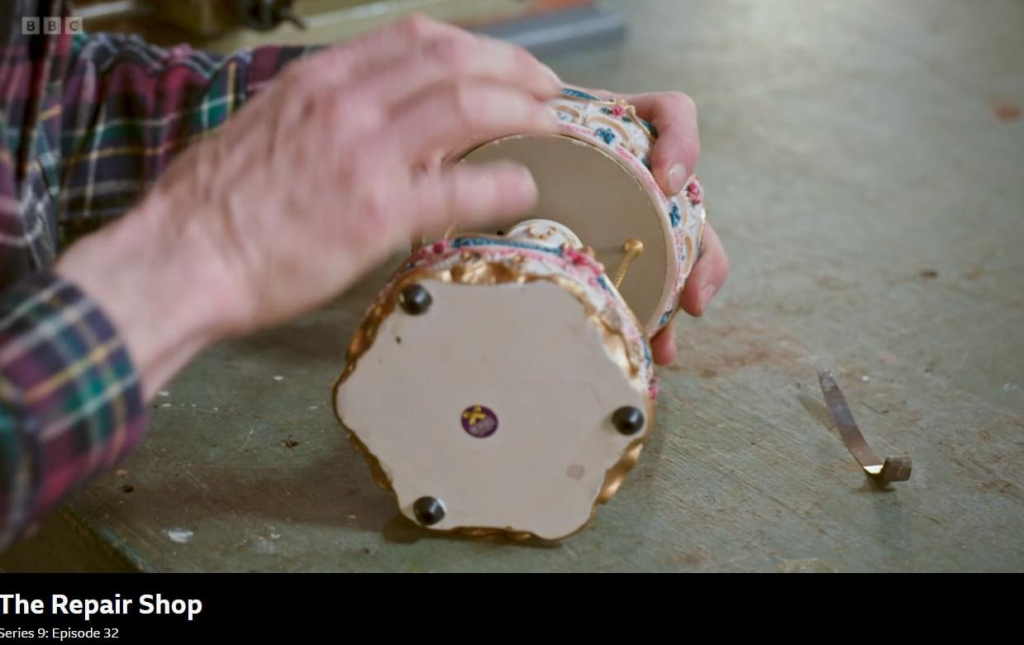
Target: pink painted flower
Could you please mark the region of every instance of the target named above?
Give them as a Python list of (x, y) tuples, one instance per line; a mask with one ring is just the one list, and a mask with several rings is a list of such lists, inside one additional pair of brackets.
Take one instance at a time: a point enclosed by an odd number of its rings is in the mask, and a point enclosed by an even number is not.
[(691, 204), (695, 206), (701, 204), (703, 199), (703, 190), (699, 179), (695, 177), (686, 188), (687, 196)]
[(562, 250), (564, 257), (576, 266), (586, 266), (590, 264), (590, 258), (575, 248), (565, 245)]
[(445, 251), (447, 247), (447, 242), (443, 240), (437, 240), (432, 246), (432, 250), (435, 254), (439, 254)]
[(604, 269), (603, 265), (579, 250), (565, 245), (562, 250), (564, 258), (569, 261), (575, 266), (582, 269), (587, 269), (595, 279), (604, 274)]
[(612, 115), (616, 117), (620, 117), (624, 115), (626, 111), (625, 107), (621, 105), (615, 105), (611, 110)]

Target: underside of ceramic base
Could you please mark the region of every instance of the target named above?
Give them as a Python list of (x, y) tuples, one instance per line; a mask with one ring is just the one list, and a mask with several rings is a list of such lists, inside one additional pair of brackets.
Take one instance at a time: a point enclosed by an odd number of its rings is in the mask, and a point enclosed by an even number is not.
[[(606, 336), (578, 298), (555, 283), (543, 280), (489, 286), (456, 284), (427, 279), (417, 283), (429, 296), (420, 309), (397, 306), (378, 326), (374, 340), (335, 392), (338, 415), (382, 472), (404, 515), (420, 524), (436, 530), (493, 529), (557, 540), (575, 532), (588, 522), (609, 476), (630, 452), (634, 461), (649, 424), (649, 398), (634, 384), (608, 347)], [(631, 409), (637, 412), (627, 424), (622, 421)]]

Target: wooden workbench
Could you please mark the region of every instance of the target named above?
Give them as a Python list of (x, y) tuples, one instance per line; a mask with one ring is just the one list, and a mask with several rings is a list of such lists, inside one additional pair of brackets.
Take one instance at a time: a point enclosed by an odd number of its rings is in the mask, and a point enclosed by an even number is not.
[[(964, 0), (865, 1), (854, 3), (649, 0), (617, 3), (633, 24), (626, 46), (550, 60), (568, 81), (629, 91), (674, 87), (692, 93), (701, 108), (704, 176), (710, 215), (734, 262), (728, 286), (703, 320), (679, 319), (680, 351), (676, 364), (662, 370), (656, 436), (624, 487), (588, 530), (555, 547), (430, 536), (398, 517), (390, 497), (378, 489), (332, 416), (329, 394), (350, 334), (381, 281), (378, 273), (332, 307), (276, 331), (217, 347), (189, 368), (157, 399), (145, 443), (121, 468), (78, 495), (36, 537), (17, 546), (2, 559), (4, 568), (128, 568), (173, 571), (481, 571), (729, 570), (736, 571), (1019, 570), (1024, 568), (1024, 163), (1024, 5), (1018, 2), (975, 3)], [(833, 367), (869, 442), (883, 455), (911, 454), (915, 468), (911, 481), (881, 492), (866, 481), (828, 421), (814, 371)]]

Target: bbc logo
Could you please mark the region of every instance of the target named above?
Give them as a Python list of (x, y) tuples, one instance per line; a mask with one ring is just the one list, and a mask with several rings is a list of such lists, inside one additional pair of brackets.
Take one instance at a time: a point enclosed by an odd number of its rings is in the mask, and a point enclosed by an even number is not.
[(47, 35), (63, 33), (72, 34), (80, 34), (84, 32), (82, 18), (80, 17), (67, 17), (62, 19), (61, 17), (23, 17), (23, 27), (22, 31), (23, 35), (30, 35), (45, 34)]

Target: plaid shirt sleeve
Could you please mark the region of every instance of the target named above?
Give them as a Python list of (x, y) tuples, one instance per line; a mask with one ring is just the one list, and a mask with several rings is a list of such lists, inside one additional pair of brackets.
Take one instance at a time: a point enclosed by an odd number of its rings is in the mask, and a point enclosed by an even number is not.
[(144, 405), (139, 381), (123, 343), (111, 323), (87, 296), (72, 284), (50, 273), (35, 273), (0, 294), (0, 549), (95, 473), (111, 466), (137, 444), (144, 426)]
[(217, 130), (250, 96), (268, 82), (284, 65), (314, 49), (301, 47), (262, 47), (222, 57), (183, 46), (167, 49), (149, 44), (131, 35), (95, 34), (74, 37), (62, 100), (60, 152), (61, 215), (68, 225), (92, 223), (120, 215), (135, 204), (181, 149)]
[[(58, 231), (87, 230), (132, 208), (179, 150), (219, 128), (241, 104), (289, 62), (313, 48), (263, 48), (220, 57), (182, 47), (169, 50), (149, 45), (132, 36), (98, 35), (14, 37), (3, 43), (0, 64), (0, 550), (75, 489), (120, 459), (139, 442), (145, 423), (145, 405), (137, 373), (114, 325), (88, 295), (50, 270), (59, 242)], [(20, 22), (21, 15), (54, 15), (67, 10), (62, 0), (16, 0), (0, 9), (0, 23)], [(0, 24), (0, 28), (18, 34), (19, 24)]]

